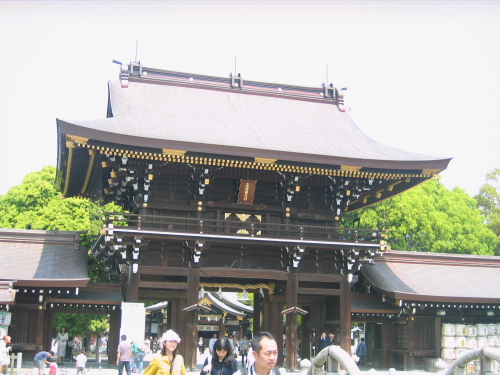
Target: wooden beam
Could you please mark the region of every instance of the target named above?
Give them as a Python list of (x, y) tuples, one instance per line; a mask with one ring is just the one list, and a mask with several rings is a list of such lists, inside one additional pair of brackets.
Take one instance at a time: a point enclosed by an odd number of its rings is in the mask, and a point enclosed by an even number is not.
[(338, 283), (342, 282), (343, 277), (342, 275), (332, 274), (315, 274), (299, 273), (298, 276), (298, 281), (319, 282), (333, 282)]
[(163, 289), (184, 290), (188, 290), (188, 283), (176, 282), (160, 282), (144, 281), (140, 281), (139, 284), (139, 288), (158, 289)]
[(325, 289), (305, 288), (298, 288), (298, 294), (313, 295), (335, 296), (340, 296), (341, 294), (341, 290), (339, 289)]
[(97, 305), (115, 305), (120, 306), (122, 301), (116, 301), (98, 300), (74, 299), (67, 298), (69, 299), (61, 298), (52, 298), (47, 302), (50, 303), (68, 304), (85, 305), (90, 305), (88, 304)]
[(161, 290), (140, 290), (139, 293), (140, 300), (164, 301), (168, 300), (187, 299), (187, 292), (159, 291)]
[(178, 276), (183, 276), (187, 277), (189, 272), (189, 268), (175, 267), (150, 266), (140, 265), (139, 264), (138, 273), (142, 274), (155, 275)]
[[(298, 295), (298, 304), (299, 306), (306, 305), (313, 305), (322, 304), (324, 300), (325, 299), (321, 296), (312, 296)], [(286, 299), (284, 295), (274, 295), (274, 294), (269, 296), (269, 301), (271, 302), (275, 302), (286, 303)]]
[(282, 271), (263, 269), (253, 269), (230, 268), (204, 267), (200, 269), (200, 277), (229, 277), (260, 279), (268, 279), (281, 280), (286, 281), (288, 277), (288, 273), (286, 271)]

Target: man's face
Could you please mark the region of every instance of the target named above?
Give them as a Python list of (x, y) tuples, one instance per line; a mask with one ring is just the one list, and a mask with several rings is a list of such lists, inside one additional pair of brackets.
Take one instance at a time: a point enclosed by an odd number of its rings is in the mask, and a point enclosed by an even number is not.
[(254, 355), (256, 364), (256, 367), (264, 368), (269, 371), (275, 367), (277, 361), (278, 353), (276, 341), (265, 337), (260, 341), (261, 349), (258, 353), (254, 351)]
[(322, 339), (326, 338), (326, 334), (324, 331), (321, 336), (321, 338), (324, 338)]

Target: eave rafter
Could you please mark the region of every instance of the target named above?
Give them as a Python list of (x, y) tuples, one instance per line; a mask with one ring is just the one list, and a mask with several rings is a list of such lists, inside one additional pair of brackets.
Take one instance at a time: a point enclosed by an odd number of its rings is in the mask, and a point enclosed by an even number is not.
[(191, 164), (199, 164), (209, 166), (229, 167), (266, 170), (275, 171), (339, 177), (385, 179), (394, 180), (406, 178), (432, 178), (439, 170), (419, 170), (389, 173), (388, 171), (376, 170), (372, 170), (361, 167), (357, 167), (339, 166), (332, 168), (304, 166), (299, 162), (295, 163), (277, 160), (271, 164), (268, 160), (276, 160), (274, 159), (264, 159), (256, 157), (255, 159), (243, 158), (248, 160), (214, 158), (191, 155), (187, 152), (180, 150), (169, 150), (166, 154), (163, 149), (161, 152), (155, 152), (139, 151), (128, 149), (121, 149), (89, 144), (81, 144), (76, 141), (75, 146), (95, 149), (106, 155), (139, 159), (147, 161), (172, 162)]

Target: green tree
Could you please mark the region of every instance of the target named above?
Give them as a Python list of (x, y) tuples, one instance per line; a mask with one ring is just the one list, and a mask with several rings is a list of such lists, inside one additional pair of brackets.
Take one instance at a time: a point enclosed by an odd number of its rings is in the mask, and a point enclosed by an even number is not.
[[(73, 231), (87, 231), (82, 237), (82, 245), (89, 247), (102, 226), (100, 210), (113, 211), (122, 211), (122, 209), (112, 203), (105, 206), (101, 209), (97, 204), (85, 198), (63, 198), (60, 192), (55, 188), (54, 183), (56, 175), (56, 169), (52, 166), (46, 166), (40, 171), (30, 173), (26, 176), (21, 184), (10, 189), (4, 196), (0, 196), (0, 227), (6, 228)], [(89, 253), (88, 266), (89, 275), (93, 282), (109, 282), (109, 276), (104, 270), (102, 263), (98, 262)]]
[[(54, 326), (58, 329), (63, 326), (66, 327), (69, 336), (88, 336), (87, 345), (89, 345), (90, 339), (93, 333), (97, 336), (96, 349), (96, 356), (100, 355), (98, 348), (100, 348), (101, 344), (102, 335), (104, 332), (109, 330), (109, 320), (107, 315), (91, 314), (61, 313), (54, 315)], [(83, 349), (86, 349), (84, 350), (88, 351), (88, 347)]]
[(495, 250), (495, 255), (500, 255), (500, 169), (497, 168), (486, 175), (486, 183), (480, 189), (479, 194), (474, 197), (478, 204), (478, 208), (486, 220), (486, 225), (497, 237), (497, 242)]
[(394, 249), (401, 250), (484, 255), (493, 255), (496, 244), (496, 236), (484, 223), (484, 219), (476, 206), (476, 201), (459, 188), (448, 190), (438, 180), (431, 180), (411, 190), (385, 201), (357, 212), (345, 216), (344, 226), (351, 226), (354, 220), (359, 219), (361, 228), (384, 228), (388, 230), (388, 244)]

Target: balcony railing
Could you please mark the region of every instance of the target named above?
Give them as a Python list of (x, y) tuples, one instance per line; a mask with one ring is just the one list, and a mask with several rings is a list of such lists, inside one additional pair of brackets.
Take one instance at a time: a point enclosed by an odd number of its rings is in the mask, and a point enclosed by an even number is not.
[(354, 243), (368, 243), (384, 245), (385, 231), (378, 230), (354, 228), (345, 228), (337, 227), (332, 224), (323, 222), (319, 225), (308, 225), (284, 223), (272, 223), (256, 221), (246, 221), (206, 219), (187, 217), (130, 214), (126, 213), (113, 213), (105, 212), (105, 227), (121, 232), (134, 231), (132, 232), (142, 231), (153, 232), (159, 234), (164, 233), (165, 235), (174, 233), (181, 234), (205, 234), (216, 235), (222, 238), (229, 236), (233, 238), (238, 237), (244, 238), (251, 237), (268, 238), (288, 240), (314, 240), (338, 242), (343, 241)]

